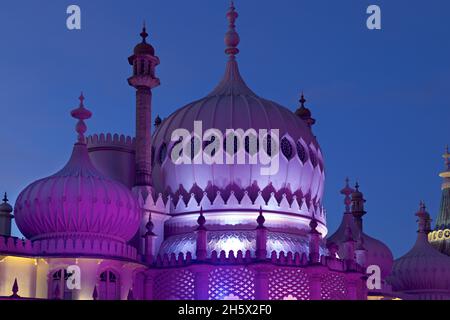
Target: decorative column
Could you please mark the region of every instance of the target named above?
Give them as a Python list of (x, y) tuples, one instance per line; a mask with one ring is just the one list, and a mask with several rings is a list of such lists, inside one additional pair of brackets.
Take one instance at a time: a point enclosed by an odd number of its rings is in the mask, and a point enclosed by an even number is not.
[(310, 300), (322, 300), (321, 293), (321, 282), (322, 274), (320, 273), (310, 273), (309, 278), (310, 296)]
[(152, 183), (151, 174), (151, 134), (152, 120), (151, 115), (152, 89), (160, 85), (160, 81), (155, 75), (155, 67), (160, 63), (159, 58), (155, 56), (155, 52), (153, 47), (145, 41), (148, 36), (145, 25), (141, 34), (142, 42), (135, 47), (133, 55), (128, 58), (129, 63), (133, 68), (133, 74), (128, 80), (129, 85), (136, 89), (136, 152), (135, 156), (136, 160), (136, 171), (135, 186), (144, 186), (151, 187)]
[(193, 271), (194, 275), (194, 300), (208, 300), (209, 296), (208, 292), (209, 290), (209, 270), (208, 266), (204, 265), (197, 265)]
[(265, 221), (265, 219), (263, 215), (262, 207), (260, 207), (259, 215), (256, 221), (258, 225), (256, 231), (256, 258), (259, 260), (265, 260), (267, 257), (267, 229), (264, 225)]
[(255, 275), (254, 281), (255, 287), (255, 299), (258, 300), (269, 300), (269, 282), (270, 274), (272, 271), (272, 267), (269, 265), (265, 264), (261, 264), (254, 267), (253, 268)]
[(311, 229), (309, 233), (310, 234), (309, 249), (309, 259), (311, 264), (316, 264), (320, 262), (320, 249), (321, 233), (316, 230), (318, 223), (314, 216), (313, 218), (310, 222), (310, 227)]
[(206, 260), (207, 256), (207, 230), (205, 226), (206, 222), (206, 220), (203, 214), (203, 210), (201, 207), (200, 211), (200, 215), (198, 219), (197, 220), (198, 226), (196, 230), (197, 235), (196, 242), (196, 258), (199, 262), (200, 261)]
[(145, 243), (145, 260), (148, 264), (152, 264), (154, 260), (156, 251), (156, 247), (155, 242), (156, 236), (153, 232), (154, 225), (151, 219), (151, 214), (149, 214), (149, 218), (147, 223), (146, 226), (146, 230), (147, 230), (144, 236), (143, 236)]
[(364, 204), (366, 201), (364, 198), (363, 193), (359, 191), (359, 185), (360, 184), (356, 183), (354, 192), (351, 195), (351, 202), (352, 206), (351, 208), (351, 212), (353, 216), (357, 227), (358, 227), (359, 233), (361, 233), (362, 235), (363, 230), (363, 226), (362, 217), (367, 213), (364, 209)]
[(145, 300), (154, 300), (154, 281), (155, 275), (154, 271), (150, 270), (145, 273), (144, 292), (144, 296)]

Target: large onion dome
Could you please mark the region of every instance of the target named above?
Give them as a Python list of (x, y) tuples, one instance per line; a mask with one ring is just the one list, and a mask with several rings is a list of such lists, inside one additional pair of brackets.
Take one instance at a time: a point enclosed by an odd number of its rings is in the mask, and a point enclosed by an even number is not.
[(427, 235), (430, 229), (430, 216), (426, 210), (425, 205), (421, 203), (420, 210), (416, 214), (418, 221), (419, 228), (416, 243), (410, 251), (395, 261), (393, 268), (392, 275), (389, 280), (392, 285), (393, 290), (407, 294), (413, 295), (420, 299), (450, 299), (450, 257), (441, 253), (430, 245), (427, 239)]
[[(233, 6), (226, 16), (230, 22), (230, 28), (225, 37), (226, 52), (229, 56), (224, 77), (212, 92), (205, 97), (190, 103), (173, 113), (158, 126), (153, 137), (153, 179), (155, 189), (159, 192), (174, 195), (185, 189), (187, 194), (194, 193), (202, 195), (205, 190), (212, 201), (215, 197), (217, 191), (224, 191), (231, 187), (238, 199), (242, 198), (245, 190), (263, 190), (268, 187), (271, 191), (262, 194), (266, 201), (272, 192), (277, 193), (278, 200), (281, 200), (281, 194), (286, 193), (290, 202), (292, 194), (296, 194), (298, 201), (306, 199), (308, 206), (311, 201), (320, 205), (324, 187), (324, 167), (323, 156), (319, 145), (310, 128), (310, 123), (290, 110), (273, 101), (263, 98), (252, 91), (241, 77), (236, 59), (238, 51), (239, 36), (235, 30), (234, 22), (237, 16)], [(219, 129), (224, 139), (218, 143), (221, 149), (230, 149), (233, 156), (243, 154), (246, 160), (244, 164), (219, 164), (195, 163), (201, 156), (201, 150), (218, 141), (206, 134), (209, 129)], [(195, 165), (175, 164), (171, 154), (181, 140), (171, 141), (172, 134), (178, 129), (184, 129), (191, 134), (190, 141), (183, 141), (185, 152), (192, 144), (192, 151), (187, 151)], [(261, 169), (269, 167), (259, 162), (251, 165), (248, 156), (256, 153), (261, 147), (268, 151), (273, 147), (275, 155), (279, 155), (279, 167), (269, 174), (262, 173)], [(238, 130), (249, 134), (243, 136), (242, 140), (233, 136), (230, 140), (234, 138), (234, 146), (227, 146), (227, 129)], [(257, 147), (252, 149), (250, 143), (257, 139), (260, 130), (267, 130), (268, 135), (256, 142)], [(193, 121), (201, 122), (203, 137), (197, 136)], [(278, 138), (270, 133), (270, 129), (279, 130)], [(253, 201), (258, 192), (248, 191)]]
[(84, 96), (80, 96), (80, 107), (72, 111), (72, 116), (79, 120), (76, 127), (78, 134), (78, 141), (74, 146), (70, 160), (60, 171), (48, 177), (34, 182), (25, 188), (19, 195), (15, 205), (15, 216), (17, 225), (24, 236), (33, 240), (44, 239), (108, 239), (123, 242), (130, 240), (139, 227), (140, 216), (137, 202), (129, 189), (123, 185), (102, 175), (90, 161), (85, 141), (84, 134), (86, 127), (84, 120), (90, 118), (91, 114), (83, 105)]
[(171, 195), (174, 203), (171, 219), (165, 222), (165, 238), (159, 253), (175, 254), (192, 251), (195, 246), (195, 231), (198, 212), (203, 209), (206, 217), (208, 230), (208, 253), (233, 250), (249, 250), (255, 247), (255, 221), (260, 207), (264, 212), (268, 234), (268, 252), (308, 252), (308, 239), (311, 219), (316, 216), (319, 231), (324, 237), (327, 232), (325, 214), (321, 203), (324, 186), (324, 163), (320, 147), (311, 129), (312, 121), (301, 117), (277, 103), (261, 97), (250, 89), (241, 76), (236, 59), (240, 38), (234, 26), (238, 14), (232, 4), (227, 14), (229, 28), (225, 36), (226, 53), (229, 57), (226, 66), (225, 75), (215, 89), (205, 97), (190, 103), (173, 113), (159, 124), (153, 136), (153, 181), (156, 192)]
[(348, 179), (347, 178), (345, 187), (341, 192), (345, 197), (345, 207), (346, 209), (340, 225), (333, 235), (328, 237), (328, 242), (339, 245), (339, 253), (342, 257), (344, 254), (344, 250), (343, 243), (346, 237), (345, 231), (348, 226), (351, 230), (353, 239), (356, 240), (361, 248), (366, 250), (366, 265), (376, 265), (380, 267), (383, 280), (391, 273), (393, 262), (393, 256), (388, 246), (381, 241), (366, 234), (363, 230), (362, 216), (365, 214), (364, 207), (365, 199), (363, 198), (363, 194), (359, 189), (358, 183), (355, 188), (356, 189), (350, 188)]

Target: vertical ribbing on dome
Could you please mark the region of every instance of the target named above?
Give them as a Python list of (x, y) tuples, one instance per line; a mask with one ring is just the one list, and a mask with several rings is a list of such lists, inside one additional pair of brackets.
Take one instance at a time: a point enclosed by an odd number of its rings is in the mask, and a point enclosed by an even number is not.
[(229, 29), (225, 35), (225, 43), (226, 47), (225, 52), (229, 57), (226, 67), (225, 73), (223, 78), (219, 84), (208, 96), (225, 95), (249, 95), (256, 96), (256, 94), (249, 88), (241, 77), (236, 59), (236, 55), (240, 52), (237, 47), (240, 42), (240, 38), (235, 28), (235, 22), (239, 14), (235, 10), (233, 1), (231, 1), (230, 8), (226, 15), (229, 22)]

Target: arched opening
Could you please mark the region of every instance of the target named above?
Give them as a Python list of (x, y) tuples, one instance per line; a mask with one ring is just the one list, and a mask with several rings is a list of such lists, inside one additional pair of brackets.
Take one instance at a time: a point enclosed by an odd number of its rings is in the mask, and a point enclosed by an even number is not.
[(73, 299), (73, 290), (69, 289), (67, 285), (68, 279), (69, 281), (70, 275), (66, 269), (57, 269), (50, 273), (49, 280), (49, 291), (48, 296), (50, 299), (71, 300)]
[(106, 270), (100, 274), (99, 281), (99, 300), (120, 300), (120, 287), (119, 278), (114, 272), (110, 270)]

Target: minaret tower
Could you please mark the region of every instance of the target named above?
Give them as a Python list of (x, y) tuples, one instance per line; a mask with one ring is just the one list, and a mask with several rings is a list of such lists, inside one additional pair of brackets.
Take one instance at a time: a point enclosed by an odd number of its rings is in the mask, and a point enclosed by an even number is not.
[(443, 178), (442, 188), (441, 186), (442, 192), (440, 210), (439, 214), (436, 221), (436, 227), (434, 231), (429, 234), (429, 239), (432, 245), (440, 251), (445, 254), (450, 255), (450, 154), (448, 146), (447, 147), (443, 157), (445, 160), (445, 167), (444, 171), (440, 173), (440, 177)]
[(129, 63), (133, 68), (133, 74), (128, 80), (129, 85), (136, 89), (136, 171), (135, 186), (146, 186), (151, 187), (151, 130), (152, 124), (151, 111), (152, 89), (160, 85), (160, 81), (155, 75), (155, 67), (160, 63), (159, 58), (155, 56), (155, 49), (145, 40), (148, 36), (144, 23), (143, 29), (140, 35), (143, 41), (135, 47), (133, 55), (128, 58)]

